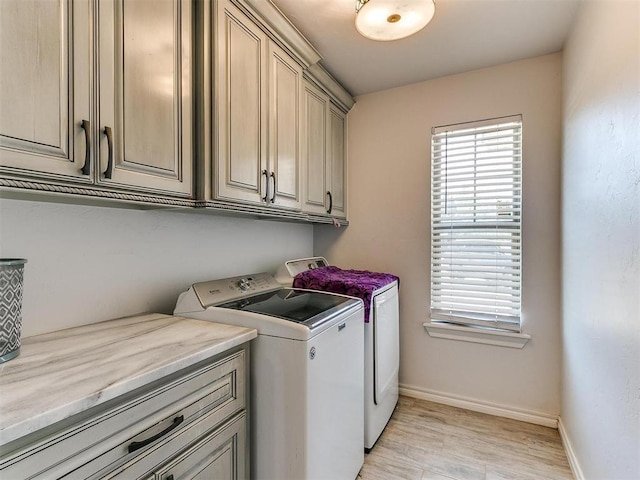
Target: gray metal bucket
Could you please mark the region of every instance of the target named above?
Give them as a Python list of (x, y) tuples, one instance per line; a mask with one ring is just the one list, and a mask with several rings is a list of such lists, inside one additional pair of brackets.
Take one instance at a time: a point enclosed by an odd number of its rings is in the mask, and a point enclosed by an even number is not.
[(20, 342), (22, 319), (23, 269), (28, 260), (22, 259), (0, 259), (0, 364), (18, 356), (20, 351)]

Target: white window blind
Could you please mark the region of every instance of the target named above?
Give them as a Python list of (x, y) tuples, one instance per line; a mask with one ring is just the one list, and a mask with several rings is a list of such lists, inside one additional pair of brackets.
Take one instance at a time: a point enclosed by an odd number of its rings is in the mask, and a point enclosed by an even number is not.
[(522, 119), (520, 115), (484, 121), (433, 128), (432, 133), (431, 205), (431, 319), (463, 325), (490, 327), (520, 332), (521, 281)]

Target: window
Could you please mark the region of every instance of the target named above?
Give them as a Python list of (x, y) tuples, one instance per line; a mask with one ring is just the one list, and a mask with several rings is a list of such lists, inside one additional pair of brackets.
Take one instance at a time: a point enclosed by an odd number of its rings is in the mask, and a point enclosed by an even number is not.
[(517, 116), (432, 128), (431, 211), (431, 320), (466, 326), (489, 327), (516, 332), (520, 332), (521, 277), (522, 117)]

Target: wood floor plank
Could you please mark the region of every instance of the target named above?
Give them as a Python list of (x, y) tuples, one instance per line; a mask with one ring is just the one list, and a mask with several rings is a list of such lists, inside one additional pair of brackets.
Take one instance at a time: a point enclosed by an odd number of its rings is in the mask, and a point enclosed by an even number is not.
[(423, 474), (423, 475), (421, 480), (457, 480), (450, 477), (431, 472), (427, 471), (426, 470)]
[(382, 455), (379, 452), (367, 454), (367, 460), (361, 470), (358, 479), (365, 480), (422, 480), (423, 472), (422, 468), (415, 466), (396, 458)]
[(502, 418), (418, 399), (401, 396), (395, 412), (387, 427), (371, 452), (365, 456), (365, 462), (359, 476), (361, 480), (397, 479), (443, 480), (535, 480), (544, 479), (573, 480), (572, 474), (557, 430), (514, 420)]

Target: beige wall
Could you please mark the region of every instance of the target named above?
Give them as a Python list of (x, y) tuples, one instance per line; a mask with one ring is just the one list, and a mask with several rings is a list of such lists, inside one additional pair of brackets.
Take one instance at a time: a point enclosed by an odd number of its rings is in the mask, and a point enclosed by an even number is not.
[(287, 259), (308, 256), (312, 253), (312, 227), (308, 225), (159, 210), (133, 210), (2, 199), (0, 203), (0, 257), (26, 258), (23, 305), (23, 337), (148, 311), (172, 313), (179, 293), (195, 282), (262, 271), (273, 271)]
[[(446, 77), (359, 97), (349, 116), (349, 227), (337, 230), (327, 226), (314, 226), (314, 253), (326, 255), (335, 265), (393, 272), (401, 277), (401, 385), (429, 394), (438, 394), (457, 399), (549, 416), (558, 415), (560, 403), (560, 219), (561, 83), (562, 54), (553, 54), (518, 62)], [(524, 331), (533, 338), (522, 350), (431, 338), (423, 329), (429, 310), (429, 223), (430, 129), (434, 126), (522, 113), (524, 122), (523, 301)]]
[(561, 418), (582, 478), (593, 480), (636, 480), (640, 478), (640, 3), (636, 0), (591, 0), (583, 3), (565, 50), (564, 87), (563, 222), (563, 382)]

